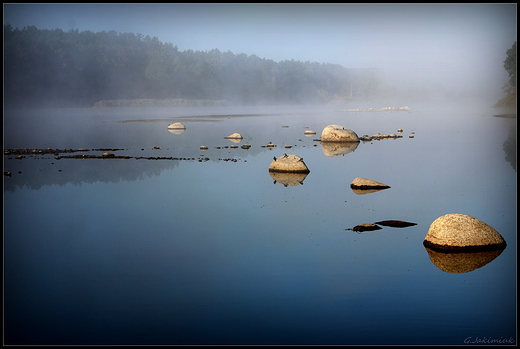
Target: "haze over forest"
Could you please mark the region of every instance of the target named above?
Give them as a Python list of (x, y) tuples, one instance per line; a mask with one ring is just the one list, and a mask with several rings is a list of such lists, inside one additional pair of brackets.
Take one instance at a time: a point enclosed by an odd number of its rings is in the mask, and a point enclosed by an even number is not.
[(234, 104), (346, 103), (360, 100), (408, 102), (414, 100), (484, 98), (492, 103), (504, 96), (503, 87), (509, 78), (503, 66), (507, 51), (516, 40), (516, 4), (388, 4), (58, 4), (4, 4), (4, 105), (35, 107), (91, 107), (100, 100), (131, 99), (188, 99), (225, 101)]

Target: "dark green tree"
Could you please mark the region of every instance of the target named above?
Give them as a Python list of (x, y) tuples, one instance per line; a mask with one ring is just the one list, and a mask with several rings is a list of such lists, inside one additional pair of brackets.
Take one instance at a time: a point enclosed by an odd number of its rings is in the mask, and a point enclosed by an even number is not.
[(508, 84), (509, 84), (508, 93), (516, 93), (516, 84), (517, 80), (516, 73), (517, 73), (516, 64), (517, 51), (516, 46), (516, 41), (506, 53), (506, 58), (504, 62), (504, 67), (506, 71), (507, 71), (509, 75), (509, 79)]

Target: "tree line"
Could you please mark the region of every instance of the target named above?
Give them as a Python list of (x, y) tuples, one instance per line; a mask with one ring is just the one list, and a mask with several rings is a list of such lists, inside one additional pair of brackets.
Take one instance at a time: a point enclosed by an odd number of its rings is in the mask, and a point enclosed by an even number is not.
[(516, 40), (511, 48), (506, 51), (506, 58), (503, 63), (503, 67), (507, 72), (509, 76), (509, 80), (508, 81), (503, 88), (505, 93), (508, 95), (496, 103), (496, 106), (502, 106), (515, 107), (515, 109), (517, 105), (516, 66), (516, 53), (517, 55)]
[(377, 96), (383, 88), (375, 70), (347, 68), (336, 64), (289, 60), (277, 62), (254, 55), (236, 54), (215, 49), (208, 51), (179, 50), (174, 44), (161, 42), (156, 38), (139, 34), (104, 31), (99, 32), (55, 29), (39, 29), (32, 25), (20, 29), (4, 24), (4, 105), (35, 107), (91, 107), (100, 100), (141, 99), (183, 99), (226, 100), (233, 104), (320, 103), (353, 99), (365, 99)]

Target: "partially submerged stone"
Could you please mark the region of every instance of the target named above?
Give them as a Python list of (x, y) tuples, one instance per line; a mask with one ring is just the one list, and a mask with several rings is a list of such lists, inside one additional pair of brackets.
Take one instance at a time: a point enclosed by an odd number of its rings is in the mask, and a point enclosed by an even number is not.
[(417, 223), (408, 222), (404, 221), (394, 220), (387, 220), (383, 221), (375, 222), (375, 224), (397, 228), (401, 228), (413, 226), (417, 225)]
[(185, 125), (181, 124), (183, 123), (177, 122), (175, 123), (173, 123), (168, 126), (168, 129), (186, 129)]
[(355, 178), (351, 184), (351, 188), (354, 189), (386, 189), (391, 187), (387, 185), (373, 180), (357, 177), (359, 178)]
[(234, 133), (226, 137), (223, 138), (227, 139), (243, 139), (243, 136), (238, 133)]
[(305, 129), (304, 134), (309, 136), (317, 134), (315, 133), (317, 132), (310, 130), (306, 130)]
[(351, 229), (356, 232), (371, 231), (383, 229), (381, 227), (373, 223), (365, 223), (357, 225), (353, 228)]
[(303, 173), (309, 173), (310, 171), (304, 162), (302, 158), (296, 155), (290, 154), (285, 154), (277, 158), (275, 157), (269, 167), (269, 172), (282, 172)]
[(493, 228), (487, 224), (469, 215), (455, 213), (442, 216), (438, 218), (431, 224), (423, 244), (431, 249), (448, 250), (493, 250), (505, 248), (506, 243), (503, 237)]
[(329, 125), (324, 128), (321, 135), (320, 142), (359, 142), (360, 140), (357, 134), (353, 131), (349, 129), (339, 125)]

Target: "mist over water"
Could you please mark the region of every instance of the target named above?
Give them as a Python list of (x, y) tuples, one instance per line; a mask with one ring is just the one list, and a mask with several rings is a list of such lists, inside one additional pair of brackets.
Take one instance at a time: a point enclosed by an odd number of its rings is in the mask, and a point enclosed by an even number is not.
[[(284, 61), (317, 62), (321, 64), (338, 64), (348, 69), (370, 70), (383, 90), (371, 96), (375, 98), (405, 98), (409, 104), (415, 101), (484, 98), (492, 103), (503, 96), (502, 88), (509, 79), (502, 65), (506, 52), (516, 40), (516, 4), (124, 4), (6, 4), (4, 21), (19, 29), (33, 25), (40, 29), (56, 29), (98, 32), (105, 31), (140, 34), (174, 45), (181, 52), (208, 52), (212, 50), (268, 60), (278, 63)], [(147, 98), (146, 94), (117, 96), (117, 89), (133, 82), (113, 69), (108, 76), (115, 90), (98, 99)], [(222, 99), (234, 100), (235, 92), (223, 90)], [(350, 82), (343, 90), (333, 92), (349, 96)], [(73, 59), (77, 63), (88, 58), (83, 54)], [(194, 94), (190, 97), (180, 96), (166, 98), (201, 98)], [(164, 72), (157, 71), (158, 76), (164, 76)]]

